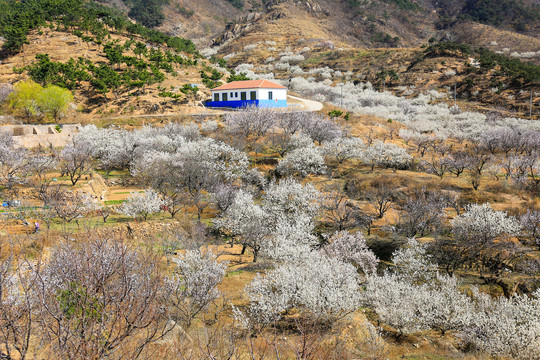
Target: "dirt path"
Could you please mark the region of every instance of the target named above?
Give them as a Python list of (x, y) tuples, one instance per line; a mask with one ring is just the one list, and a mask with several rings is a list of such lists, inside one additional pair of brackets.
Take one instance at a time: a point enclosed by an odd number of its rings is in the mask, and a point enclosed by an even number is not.
[(307, 111), (314, 112), (322, 110), (324, 105), (320, 102), (314, 101), (289, 95), (287, 96), (291, 98), (299, 101), (303, 103), (304, 105), (305, 110), (302, 111)]

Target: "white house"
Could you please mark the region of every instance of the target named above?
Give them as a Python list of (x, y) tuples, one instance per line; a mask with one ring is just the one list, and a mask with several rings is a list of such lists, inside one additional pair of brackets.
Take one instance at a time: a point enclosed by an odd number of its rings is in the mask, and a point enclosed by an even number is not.
[(287, 88), (278, 84), (272, 82), (268, 80), (249, 80), (245, 81), (235, 81), (218, 87), (211, 90), (212, 94), (212, 100), (205, 105), (211, 107), (222, 107), (237, 108), (250, 106), (267, 107), (287, 107)]

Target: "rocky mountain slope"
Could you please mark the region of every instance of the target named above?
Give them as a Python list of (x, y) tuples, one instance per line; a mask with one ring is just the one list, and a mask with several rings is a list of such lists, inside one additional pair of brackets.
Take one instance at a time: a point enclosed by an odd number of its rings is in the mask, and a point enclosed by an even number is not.
[[(284, 80), (299, 76), (310, 77), (315, 71), (317, 80), (331, 81), (334, 85), (344, 80), (367, 81), (398, 94), (415, 94), (434, 90), (443, 93), (443, 98), (453, 101), (455, 85), (457, 98), (471, 103), (472, 108), (482, 110), (497, 108), (510, 114), (526, 115), (530, 106), (530, 92), (533, 91), (533, 101), (540, 96), (538, 81), (516, 81), (515, 76), (496, 66), (485, 69), (477, 63), (480, 56), (474, 52), (481, 47), (516, 61), (540, 65), (540, 1), (482, 0), (332, 0), (244, 0), (172, 0), (163, 6), (164, 20), (159, 29), (172, 34), (184, 36), (195, 41), (207, 56), (214, 54), (227, 60), (231, 68), (244, 64), (254, 65), (250, 70)], [(441, 40), (471, 46), (472, 54), (432, 54), (424, 57), (424, 48)], [(330, 78), (321, 77), (319, 69), (328, 69), (348, 76)], [(478, 64), (480, 69), (474, 70), (473, 64)], [(284, 55), (287, 61), (281, 61)]]
[[(519, 1), (507, 0), (459, 0), (453, 1), (443, 0), (256, 0), (171, 0), (161, 8), (164, 16), (160, 29), (183, 35), (195, 40), (200, 44), (220, 43), (239, 34), (243, 35), (259, 31), (265, 32), (269, 37), (282, 34), (269, 25), (276, 23), (285, 30), (286, 25), (296, 24), (304, 38), (317, 38), (338, 39), (350, 46), (361, 47), (408, 47), (421, 45), (431, 38), (448, 37), (455, 40), (459, 39), (473, 45), (485, 45), (485, 37), (476, 38), (473, 23), (488, 25), (495, 29), (516, 33), (535, 39), (540, 33), (540, 0)], [(519, 48), (513, 50), (522, 52), (535, 50), (538, 45), (534, 40), (532, 44), (519, 44)], [(466, 34), (462, 31), (465, 26)], [(290, 30), (295, 31), (294, 26)]]

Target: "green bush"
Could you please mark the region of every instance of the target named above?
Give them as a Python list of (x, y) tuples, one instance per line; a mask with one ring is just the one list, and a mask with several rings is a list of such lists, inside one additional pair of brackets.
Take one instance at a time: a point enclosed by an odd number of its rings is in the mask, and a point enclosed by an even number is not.
[(188, 18), (190, 18), (195, 14), (194, 11), (185, 7), (177, 5), (177, 9), (180, 14)]
[(49, 114), (54, 120), (58, 120), (67, 110), (69, 106), (73, 101), (73, 96), (69, 90), (59, 87), (55, 85), (48, 86), (39, 93), (37, 100), (37, 104), (41, 110), (45, 113)]
[(145, 26), (151, 28), (159, 26), (162, 24), (165, 17), (162, 10), (162, 6), (169, 2), (165, 0), (123, 0), (128, 5), (132, 5), (128, 15), (135, 20)]
[(328, 112), (328, 116), (333, 119), (333, 118), (340, 117), (343, 113), (343, 111), (339, 110), (330, 110), (332, 111)]
[(50, 85), (44, 88), (40, 85), (31, 80), (27, 80), (15, 84), (14, 91), (10, 94), (9, 99), (10, 105), (15, 109), (22, 110), (28, 116), (35, 116), (41, 114), (49, 114), (53, 119), (58, 120), (67, 110), (69, 106), (73, 101), (73, 96), (69, 90), (54, 85)]
[(233, 70), (232, 69), (231, 74), (227, 79), (227, 82), (240, 81), (251, 80), (250, 78), (246, 76), (246, 73), (242, 73), (238, 74)]
[[(215, 69), (213, 69), (206, 67), (205, 70), (201, 70), (200, 73), (203, 83), (207, 88), (212, 89), (216, 87), (220, 86), (221, 82), (219, 81), (223, 76), (224, 75)], [(206, 71), (210, 71), (210, 75), (207, 74)]]
[(26, 81), (22, 81), (14, 85), (14, 91), (8, 96), (9, 104), (15, 109), (22, 110), (28, 117), (37, 115), (39, 112), (37, 101), (39, 94), (43, 91), (43, 87), (31, 80)]
[(466, 17), (472, 20), (487, 24), (498, 26), (506, 23), (512, 25), (516, 31), (525, 31), (528, 25), (534, 26), (540, 17), (540, 5), (534, 5), (528, 6), (520, 2), (512, 0), (468, 0), (464, 6), (462, 11)]
[(238, 9), (242, 10), (243, 9), (245, 4), (244, 0), (228, 0), (228, 2), (232, 4), (232, 5)]

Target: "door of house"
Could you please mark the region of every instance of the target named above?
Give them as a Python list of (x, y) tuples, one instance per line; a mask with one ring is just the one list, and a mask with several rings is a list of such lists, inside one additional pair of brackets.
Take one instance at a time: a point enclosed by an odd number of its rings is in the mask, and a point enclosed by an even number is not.
[(241, 100), (247, 100), (247, 96), (246, 92), (241, 92)]
[(256, 91), (251, 91), (250, 94), (250, 100), (256, 100)]
[(228, 94), (227, 93), (223, 93), (222, 95), (223, 99), (222, 101), (228, 101)]

